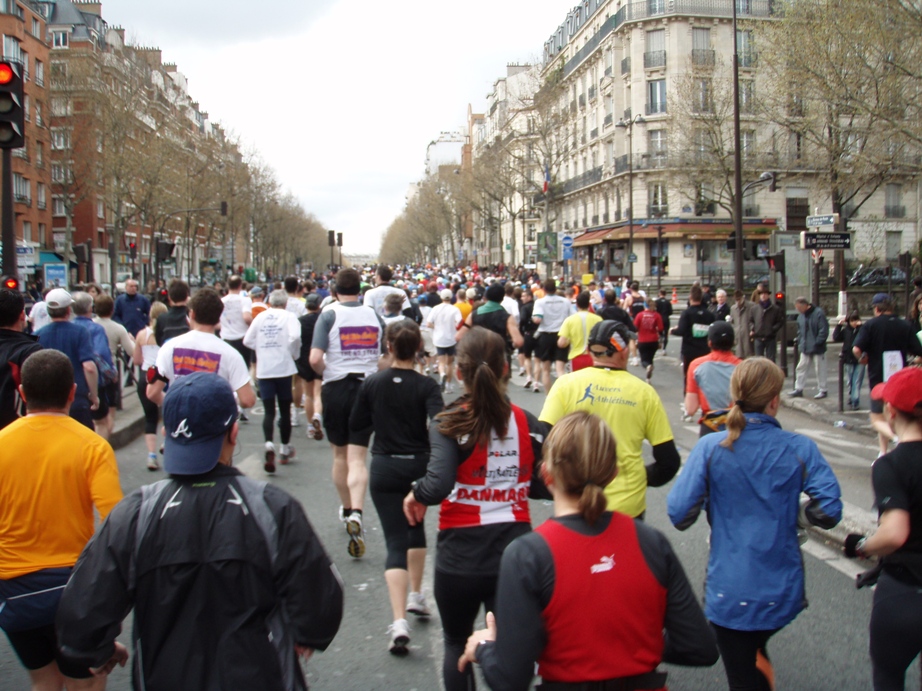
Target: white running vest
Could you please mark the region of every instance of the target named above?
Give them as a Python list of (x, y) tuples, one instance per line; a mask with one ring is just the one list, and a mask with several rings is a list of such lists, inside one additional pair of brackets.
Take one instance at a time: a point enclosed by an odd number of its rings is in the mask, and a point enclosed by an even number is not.
[(376, 313), (371, 307), (365, 306), (348, 307), (338, 303), (334, 303), (326, 309), (335, 312), (335, 321), (329, 333), (323, 376), (323, 383), (344, 379), (350, 374), (370, 375), (377, 371), (381, 347), (382, 332), (380, 322)]

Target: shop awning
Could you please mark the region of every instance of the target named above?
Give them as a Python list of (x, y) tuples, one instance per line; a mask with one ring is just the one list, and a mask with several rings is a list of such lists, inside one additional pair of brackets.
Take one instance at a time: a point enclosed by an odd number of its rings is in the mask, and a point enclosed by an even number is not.
[[(634, 224), (633, 233), (634, 240), (658, 239), (658, 229), (662, 227), (663, 239), (726, 240), (733, 232), (733, 224), (719, 223), (708, 224), (702, 223), (674, 223), (652, 224), (644, 225)], [(574, 242), (574, 247), (597, 245), (605, 242), (628, 239), (630, 235), (630, 228), (626, 224), (615, 227), (591, 231), (577, 238)], [(774, 218), (769, 222), (743, 223), (744, 240), (766, 240), (778, 226)]]

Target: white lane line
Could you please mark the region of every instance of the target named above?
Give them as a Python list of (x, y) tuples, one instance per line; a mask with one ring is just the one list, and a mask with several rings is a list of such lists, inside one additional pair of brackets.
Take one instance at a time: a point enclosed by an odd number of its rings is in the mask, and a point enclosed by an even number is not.
[(876, 452), (877, 446), (873, 444), (857, 442), (842, 438), (837, 432), (827, 430), (803, 428), (793, 430), (797, 433), (811, 438), (818, 442), (830, 444), (841, 448), (868, 450)]
[(854, 581), (856, 576), (866, 570), (869, 566), (864, 565), (855, 560), (845, 558), (838, 549), (835, 549), (814, 539), (809, 539), (802, 547), (802, 551), (812, 556), (848, 577)]

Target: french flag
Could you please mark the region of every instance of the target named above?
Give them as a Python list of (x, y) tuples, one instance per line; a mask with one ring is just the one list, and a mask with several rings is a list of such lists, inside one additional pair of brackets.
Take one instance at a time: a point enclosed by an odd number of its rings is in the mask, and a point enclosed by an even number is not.
[(550, 174), (549, 167), (546, 163), (545, 172), (543, 188), (543, 192), (545, 195), (548, 191), (550, 182)]

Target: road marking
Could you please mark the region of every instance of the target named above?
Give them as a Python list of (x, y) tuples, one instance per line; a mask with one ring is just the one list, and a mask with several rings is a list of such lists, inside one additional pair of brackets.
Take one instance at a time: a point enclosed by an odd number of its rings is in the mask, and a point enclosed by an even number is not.
[(802, 547), (803, 552), (807, 553), (843, 574), (854, 580), (857, 575), (865, 571), (867, 567), (855, 560), (846, 558), (839, 551), (811, 537)]
[(837, 433), (828, 430), (816, 429), (799, 428), (794, 430), (797, 433), (811, 438), (818, 442), (828, 443), (839, 447), (875, 451), (877, 449), (876, 445), (866, 443), (856, 442), (841, 438)]

